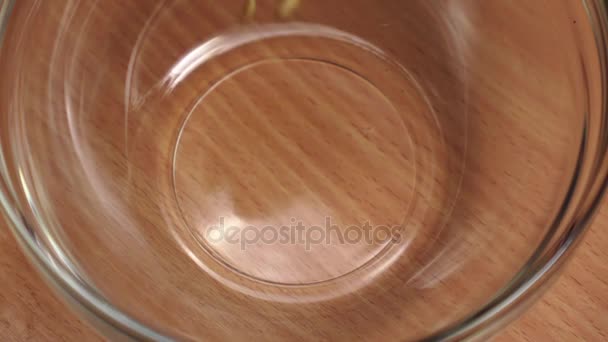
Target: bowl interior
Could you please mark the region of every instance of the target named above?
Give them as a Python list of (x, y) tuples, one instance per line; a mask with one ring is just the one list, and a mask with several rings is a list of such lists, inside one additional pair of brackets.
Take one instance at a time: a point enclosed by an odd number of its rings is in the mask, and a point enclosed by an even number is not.
[(543, 240), (567, 196), (583, 141), (590, 85), (586, 72), (600, 67), (589, 63), (594, 50), (592, 30), (582, 3), (565, 1), (498, 2), (492, 1), (221, 1), (168, 0), (157, 2), (107, 1), (18, 2), (13, 9), (0, 54), (3, 172), (10, 195), (46, 254), (115, 308), (159, 332), (180, 338), (339, 340), (415, 339), (433, 334), (467, 317), (491, 300), (519, 273)]

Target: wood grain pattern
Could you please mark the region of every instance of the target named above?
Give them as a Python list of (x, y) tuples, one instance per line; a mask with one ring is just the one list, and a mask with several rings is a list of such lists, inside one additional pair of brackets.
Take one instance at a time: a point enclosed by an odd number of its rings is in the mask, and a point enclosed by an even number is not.
[(603, 206), (589, 232), (588, 232), (558, 281), (535, 306), (496, 338), (496, 341), (608, 341), (608, 200), (604, 200)]
[(0, 282), (2, 290), (0, 292), (0, 339), (7, 341), (71, 341), (78, 340), (97, 341), (102, 339), (93, 329), (84, 323), (62, 302), (55, 295), (28, 261), (19, 249), (16, 241), (9, 230), (4, 221), (2, 221), (0, 232)]
[[(458, 319), (469, 307), (481, 304), (512, 276), (499, 270), (516, 270), (529, 255), (529, 246), (543, 236), (545, 225), (560, 198), (576, 147), (580, 100), (567, 67), (578, 66), (571, 20), (561, 6), (547, 6), (550, 2), (529, 2), (519, 7), (497, 2), (461, 2), (464, 8), (450, 8), (449, 1), (429, 10), (427, 1), (414, 3), (402, 12), (398, 1), (386, 1), (386, 7), (362, 0), (320, 10), (309, 3), (298, 10), (298, 15), (364, 35), (400, 58), (433, 94), (446, 145), (419, 122), (408, 123), (418, 130), (417, 146), (429, 160), (419, 163), (423, 189), (440, 189), (417, 202), (432, 207), (430, 213), (444, 213), (442, 192), (461, 192), (449, 225), (436, 237), (437, 215), (417, 218), (425, 229), (402, 262), (384, 276), (388, 279), (348, 298), (305, 306), (276, 304), (227, 290), (189, 260), (170, 231), (174, 226), (163, 221), (163, 200), (173, 199), (158, 182), (169, 174), (168, 152), (185, 111), (215, 75), (221, 76), (251, 56), (275, 58), (294, 51), (314, 58), (318, 50), (349, 56), (340, 61), (368, 67), (373, 75), (381, 75), (384, 65), (369, 63), (344, 47), (328, 49), (325, 41), (303, 39), (298, 46), (267, 43), (227, 57), (221, 62), (191, 74), (188, 85), (175, 88), (169, 101), (155, 93), (157, 82), (176, 59), (213, 32), (239, 23), (239, 1), (218, 7), (214, 1), (176, 2), (151, 25), (160, 32), (144, 42), (128, 71), (129, 53), (151, 8), (146, 2), (135, 2), (107, 1), (96, 7), (84, 1), (64, 12), (52, 2), (39, 2), (37, 12), (17, 11), (16, 23), (26, 27), (33, 16), (43, 29), (29, 31), (22, 42), (12, 36), (7, 45), (26, 46), (4, 61), (6, 70), (26, 65), (21, 79), (29, 91), (21, 104), (34, 119), (27, 122), (33, 169), (48, 188), (48, 205), (57, 212), (61, 238), (88, 278), (120, 308), (149, 322), (165, 324), (178, 331), (244, 340), (265, 336), (261, 324), (279, 339), (333, 337), (337, 326), (345, 339), (424, 334), (445, 314)], [(239, 217), (272, 219), (272, 224), (283, 224), (286, 204), (298, 198), (312, 208), (297, 208), (287, 215), (305, 217), (318, 223), (331, 212), (348, 222), (361, 213), (388, 225), (398, 221), (411, 193), (410, 185), (398, 179), (412, 176), (408, 148), (394, 148), (402, 133), (378, 92), (340, 69), (308, 62), (292, 65), (263, 65), (246, 77), (230, 79), (207, 98), (202, 117), (195, 115), (185, 131), (177, 158), (176, 196), (194, 223), (216, 215), (203, 212), (222, 202), (205, 192), (218, 185), (232, 191)], [(499, 339), (541, 340), (564, 339), (602, 340), (606, 331), (606, 248), (607, 208), (566, 275), (545, 300)], [(14, 241), (4, 230), (1, 236), (2, 281), (0, 330), (10, 340), (80, 339), (96, 337), (47, 292), (14, 245)], [(303, 265), (275, 263), (273, 270), (256, 268), (267, 261), (264, 250), (253, 256), (228, 250), (225, 258), (263, 279), (298, 284), (331, 278), (361, 265), (377, 246), (350, 245), (343, 249), (324, 248), (311, 272), (286, 273)], [(106, 198), (86, 189), (88, 178), (63, 160), (78, 162), (75, 154), (53, 154), (71, 142), (69, 124), (61, 115), (66, 107), (89, 109), (80, 113), (79, 133), (88, 138), (80, 147), (87, 148), (108, 192), (115, 196), (124, 216), (103, 212)], [(469, 111), (467, 176), (458, 190), (452, 172), (461, 165), (461, 105), (466, 102)], [(443, 45), (443, 33), (430, 31), (444, 21), (462, 24), (461, 39), (472, 45), (465, 52)], [(467, 81), (474, 85), (465, 101), (461, 90), (463, 85), (455, 52), (466, 54)], [(561, 24), (558, 28), (538, 24), (530, 33), (525, 28), (536, 23), (539, 11)], [(422, 102), (413, 96), (398, 96), (412, 112), (424, 112)], [(133, 91), (122, 104), (123, 76), (133, 70)], [(271, 1), (259, 1), (259, 20), (272, 21)], [(122, 133), (123, 107), (130, 105), (127, 134)], [(367, 153), (361, 159), (354, 147), (366, 149), (376, 146), (383, 153)], [(291, 250), (283, 253), (296, 263), (305, 255)], [(385, 285), (406, 282), (409, 288), (403, 292)], [(425, 269), (410, 280), (408, 270), (425, 265)], [(66, 30), (61, 21), (64, 16), (75, 18)], [(352, 168), (362, 160), (378, 167)], [(563, 41), (545, 40), (558, 30)], [(286, 101), (276, 104), (271, 95), (278, 92)], [(63, 76), (73, 89), (57, 87)], [(394, 88), (411, 95), (416, 92), (402, 85)], [(49, 111), (58, 113), (56, 122), (48, 123)], [(215, 150), (212, 162), (198, 158)], [(370, 23), (352, 19), (363, 12)], [(424, 120), (399, 110), (407, 120)], [(208, 13), (215, 21), (201, 20), (201, 13)], [(379, 26), (374, 18), (393, 18)], [(382, 84), (398, 73), (389, 70)], [(453, 15), (446, 19), (433, 16), (437, 13)], [(476, 32), (466, 31), (468, 20)], [(345, 263), (323, 264), (327, 259)], [(433, 269), (425, 263), (438, 260)], [(375, 118), (361, 121), (356, 115)], [(356, 93), (356, 101), (344, 101)], [(261, 190), (250, 193), (251, 184)], [(54, 70), (46, 73), (49, 60)], [(387, 178), (385, 170), (396, 173)]]
[[(518, 320), (497, 335), (494, 340), (501, 342), (584, 341), (599, 342), (608, 340), (608, 202), (604, 200), (604, 205), (594, 223), (559, 280), (535, 305)], [(0, 231), (0, 283), (2, 287), (0, 294), (0, 337), (7, 341), (96, 341), (102, 339), (93, 329), (79, 319), (64, 303), (57, 299), (19, 250), (13, 237), (3, 221)]]

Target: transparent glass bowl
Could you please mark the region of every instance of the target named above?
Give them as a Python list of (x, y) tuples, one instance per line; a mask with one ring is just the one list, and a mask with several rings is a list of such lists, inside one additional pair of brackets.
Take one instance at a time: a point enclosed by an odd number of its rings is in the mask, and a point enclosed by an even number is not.
[(522, 1), (444, 0), (318, 1), (314, 0), (144, 1), (5, 1), (1, 3), (0, 95), (1, 199), (4, 212), (23, 249), (55, 288), (108, 336), (139, 339), (228, 340), (439, 340), (484, 338), (521, 312), (550, 282), (590, 221), (606, 183), (606, 15), (603, 1)]

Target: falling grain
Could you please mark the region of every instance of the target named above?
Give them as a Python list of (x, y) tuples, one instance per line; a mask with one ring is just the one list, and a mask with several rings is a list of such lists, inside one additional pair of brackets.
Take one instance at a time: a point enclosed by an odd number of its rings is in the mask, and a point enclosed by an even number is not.
[(244, 17), (247, 19), (251, 19), (254, 17), (256, 10), (256, 0), (247, 0), (247, 1), (244, 12)]
[(285, 18), (291, 16), (295, 10), (299, 7), (300, 3), (300, 0), (284, 0), (279, 7), (278, 11), (279, 15), (281, 18)]

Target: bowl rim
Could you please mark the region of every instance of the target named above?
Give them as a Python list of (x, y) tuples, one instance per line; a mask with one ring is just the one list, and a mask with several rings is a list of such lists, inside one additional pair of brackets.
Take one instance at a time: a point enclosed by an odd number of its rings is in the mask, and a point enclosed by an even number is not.
[[(600, 205), (608, 187), (608, 133), (608, 120), (602, 120), (601, 139), (599, 149), (603, 157), (596, 160), (595, 169), (597, 173), (583, 192), (586, 202), (571, 221), (567, 223), (567, 228), (560, 238), (557, 248), (549, 254), (535, 253), (507, 286), (490, 301), (464, 319), (421, 339), (425, 341), (478, 340), (490, 335), (510, 322), (535, 302), (554, 281), (589, 227)], [(27, 258), (53, 289), (60, 293), (64, 299), (86, 316), (93, 325), (109, 336), (138, 340), (172, 341), (170, 335), (151, 328), (115, 308), (92, 288), (85, 284), (73, 274), (58, 265), (42, 250), (27, 223), (10, 202), (9, 197), (0, 188), (0, 206), (9, 227)], [(608, 118), (608, 89), (607, 78), (608, 56), (608, 5), (606, 0), (580, 0), (585, 8), (590, 20), (595, 39), (601, 72), (601, 115)], [(2, 45), (9, 17), (16, 0), (0, 0), (0, 50)], [(586, 142), (584, 136), (580, 147), (579, 160), (574, 176), (564, 203), (568, 203), (578, 185), (577, 180), (585, 150)], [(565, 216), (565, 204), (561, 209), (550, 230), (555, 230)], [(549, 244), (554, 237), (549, 233), (537, 249), (537, 253)], [(0, 180), (4, 180), (4, 172), (0, 169)], [(4, 166), (4, 160), (0, 159), (0, 166)]]

